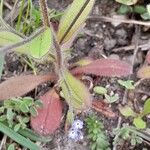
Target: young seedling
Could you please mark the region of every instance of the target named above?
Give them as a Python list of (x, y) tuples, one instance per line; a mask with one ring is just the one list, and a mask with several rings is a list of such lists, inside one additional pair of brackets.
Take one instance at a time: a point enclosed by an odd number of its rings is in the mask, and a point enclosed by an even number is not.
[(118, 80), (118, 83), (122, 86), (126, 88), (127, 90), (131, 90), (135, 89), (134, 84), (133, 86), (134, 81), (132, 80), (128, 80), (126, 81), (122, 80)]
[(101, 86), (95, 86), (93, 90), (94, 92), (98, 94), (103, 95), (107, 103), (113, 103), (119, 100), (119, 96), (116, 92), (116, 94), (109, 95), (106, 93), (108, 93), (107, 89)]
[(86, 124), (88, 135), (87, 134), (89, 141), (90, 139), (90, 146), (91, 150), (100, 150), (98, 149), (105, 150), (110, 150), (109, 147), (109, 143), (107, 138), (103, 130), (104, 128), (103, 124), (93, 115), (94, 116), (90, 116), (86, 119), (85, 123), (86, 121)]
[(116, 134), (116, 139), (115, 137), (113, 144), (115, 145), (119, 145), (117, 144), (121, 143), (122, 140), (126, 140), (130, 141), (130, 142), (132, 146), (136, 146), (137, 144), (141, 144), (143, 141), (144, 133), (143, 135), (142, 133), (143, 137), (139, 136), (140, 134), (140, 130), (139, 132), (131, 126), (131, 127), (127, 125), (123, 124), (123, 127), (122, 127), (118, 129), (114, 129), (113, 132), (115, 136)]
[(127, 105), (123, 107), (120, 107), (119, 109), (121, 114), (126, 117), (133, 117), (134, 119), (133, 118), (133, 123), (138, 129), (142, 129), (146, 128), (146, 123), (143, 119), (143, 117), (148, 115), (149, 113), (150, 115), (150, 99), (147, 99), (144, 104), (143, 110), (139, 113), (134, 112), (132, 108)]
[(27, 125), (30, 120), (30, 113), (33, 116), (37, 116), (38, 114), (37, 110), (35, 109), (39, 107), (42, 108), (42, 104), (41, 101), (37, 100), (35, 102), (32, 98), (28, 97), (23, 97), (25, 98), (16, 98), (5, 101), (4, 100), (4, 105), (0, 107), (0, 112), (1, 116), (0, 117), (0, 121), (4, 121), (9, 124), (9, 127), (14, 127), (14, 130), (17, 131), (21, 128), (23, 129), (27, 127)]

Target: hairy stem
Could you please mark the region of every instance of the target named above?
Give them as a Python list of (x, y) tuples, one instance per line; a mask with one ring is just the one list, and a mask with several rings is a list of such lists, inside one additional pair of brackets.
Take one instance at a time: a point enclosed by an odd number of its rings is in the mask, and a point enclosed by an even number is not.
[(61, 48), (57, 39), (56, 33), (55, 32), (53, 28), (53, 26), (49, 20), (48, 13), (47, 0), (39, 0), (39, 2), (43, 18), (43, 23), (45, 27), (50, 27), (52, 31), (53, 35), (54, 46), (56, 51), (57, 63), (59, 70), (62, 66), (62, 57)]

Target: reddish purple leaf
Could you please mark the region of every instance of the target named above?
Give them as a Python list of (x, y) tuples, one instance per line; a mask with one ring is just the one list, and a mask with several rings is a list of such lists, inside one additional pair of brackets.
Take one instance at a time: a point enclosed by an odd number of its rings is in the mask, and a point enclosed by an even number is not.
[(38, 115), (36, 117), (32, 117), (31, 120), (31, 125), (34, 130), (38, 133), (42, 135), (47, 135), (53, 133), (59, 126), (61, 121), (62, 113), (62, 102), (61, 102), (59, 97), (55, 91), (56, 90), (51, 90), (39, 98), (42, 100), (43, 104), (43, 108), (39, 108), (38, 111)]
[(46, 82), (50, 80), (54, 80), (56, 79), (56, 75), (54, 74), (49, 74), (45, 75), (22, 75), (17, 77), (13, 77), (5, 81), (0, 84), (0, 100), (3, 100), (8, 99), (14, 97), (18, 97), (23, 95), (27, 93), (35, 88), (40, 84), (44, 82)]
[(114, 77), (126, 76), (132, 73), (131, 70), (132, 70), (132, 66), (125, 62), (120, 60), (110, 59), (100, 59), (98, 60), (97, 60), (87, 65), (80, 67), (78, 67), (72, 70), (72, 72), (74, 75), (83, 74), (91, 74), (99, 76), (103, 76)]

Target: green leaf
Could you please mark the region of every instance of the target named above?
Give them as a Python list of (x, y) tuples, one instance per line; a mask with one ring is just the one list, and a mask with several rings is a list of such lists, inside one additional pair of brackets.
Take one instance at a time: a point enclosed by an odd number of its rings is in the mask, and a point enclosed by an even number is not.
[(113, 103), (119, 100), (119, 96), (120, 95), (116, 94), (112, 96), (107, 95), (109, 94), (105, 94), (105, 97), (108, 103)]
[(13, 109), (7, 109), (7, 114), (6, 115), (8, 120), (12, 121), (14, 117), (15, 113), (11, 110)]
[(140, 16), (145, 20), (150, 20), (150, 16), (148, 12), (145, 13)]
[(0, 107), (0, 113), (4, 113), (5, 107), (1, 106), (3, 107)]
[(38, 114), (37, 109), (34, 107), (30, 107), (30, 112), (33, 117), (36, 117)]
[(143, 118), (137, 117), (139, 118), (134, 118), (133, 123), (138, 129), (145, 129), (146, 127), (146, 122), (141, 119)]
[(21, 128), (21, 124), (19, 123), (14, 126), (14, 131), (16, 132)]
[(68, 110), (67, 114), (66, 119), (67, 124), (70, 125), (73, 123), (74, 119), (74, 115), (72, 111)]
[(144, 107), (142, 112), (141, 115), (144, 116), (150, 114), (150, 97), (149, 100), (148, 98), (144, 104)]
[(105, 95), (107, 93), (107, 89), (101, 86), (95, 86), (93, 90), (94, 92), (98, 94)]
[(15, 145), (14, 144), (10, 144), (7, 149), (8, 150), (15, 150)]
[(136, 113), (127, 105), (123, 107), (119, 107), (119, 110), (122, 115), (126, 117), (131, 117), (129, 116), (135, 117), (136, 115)]
[(147, 11), (150, 17), (150, 4), (148, 4), (147, 7)]
[(2, 29), (0, 31), (0, 47), (7, 46), (13, 44), (14, 44), (21, 41), (22, 40), (23, 40), (20, 36), (8, 30)]
[(24, 117), (22, 120), (23, 123), (28, 123), (30, 121), (29, 117)]
[(33, 141), (47, 142), (51, 141), (52, 140), (50, 136), (46, 137), (47, 136), (42, 136), (36, 133), (30, 129), (26, 128), (24, 129), (19, 129), (18, 133), (22, 135), (27, 138), (31, 139)]
[(128, 5), (132, 5), (137, 3), (138, 0), (115, 0), (118, 2), (122, 4)]
[(0, 79), (1, 79), (3, 68), (5, 60), (4, 57), (5, 55), (2, 53), (0, 53)]
[(124, 80), (118, 80), (118, 83), (124, 87), (129, 90), (135, 89), (135, 88), (133, 84), (134, 81), (132, 80), (122, 81)]
[(65, 99), (69, 105), (70, 106), (74, 108), (74, 109), (78, 109), (81, 110), (85, 109), (91, 105), (91, 98), (90, 94), (88, 90), (85, 86), (84, 84), (83, 84), (77, 79), (69, 73), (70, 72), (66, 70), (64, 71), (63, 72), (63, 76), (62, 74), (63, 79), (62, 77), (60, 84), (61, 84), (62, 91), (64, 95)]
[[(74, 34), (82, 25), (86, 19), (92, 8), (94, 4), (95, 0), (74, 0), (70, 7), (67, 9), (62, 18), (59, 25), (58, 35), (57, 33), (58, 40), (60, 43), (61, 44), (62, 44), (68, 41)], [(67, 32), (67, 34), (64, 38), (64, 36)]]
[(140, 5), (136, 5), (136, 7), (135, 5), (133, 11), (136, 13), (141, 14), (146, 13), (146, 8), (144, 6)]
[(131, 13), (133, 11), (131, 6), (123, 5), (122, 4), (118, 10), (119, 15), (120, 14), (124, 14), (122, 15), (129, 13)]
[(25, 105), (27, 104), (22, 102), (19, 106), (20, 110), (24, 113), (28, 113), (29, 112), (29, 108), (28, 105)]
[(33, 99), (30, 97), (25, 97), (23, 98), (22, 99), (23, 103), (27, 105), (27, 106), (31, 106), (33, 103)]
[(35, 144), (28, 139), (27, 139), (21, 135), (17, 133), (13, 130), (5, 125), (4, 123), (0, 122), (0, 131), (9, 137), (16, 142), (23, 146), (25, 146), (25, 147), (30, 149), (31, 150), (40, 150), (40, 148)]
[(0, 117), (0, 121), (5, 121), (7, 119), (6, 115), (1, 115)]
[(34, 103), (35, 106), (41, 108), (43, 107), (43, 104), (41, 100), (36, 100)]
[[(44, 29), (42, 28), (36, 33), (25, 39), (23, 39), (17, 35), (9, 31), (3, 30), (0, 33), (0, 46), (5, 46), (4, 49), (12, 49), (18, 52), (29, 55), (35, 58), (39, 59), (46, 55), (49, 51), (49, 50), (52, 45), (52, 35), (51, 30), (50, 28)], [(3, 51), (5, 50), (0, 50)]]
[(30, 55), (35, 58), (39, 59), (41, 58), (48, 53), (50, 48), (52, 45), (52, 34), (50, 28), (45, 29), (42, 33), (41, 33), (37, 36), (22, 46), (17, 48), (16, 51)]

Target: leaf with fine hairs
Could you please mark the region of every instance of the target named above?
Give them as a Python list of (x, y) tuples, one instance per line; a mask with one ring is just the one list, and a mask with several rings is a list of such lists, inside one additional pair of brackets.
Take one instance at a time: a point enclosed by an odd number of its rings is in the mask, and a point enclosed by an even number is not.
[[(35, 37), (27, 43), (22, 47), (25, 51), (20, 50), (20, 49), (19, 47), (19, 52), (21, 52), (22, 54), (22, 52), (32, 56), (33, 57), (39, 59), (41, 58), (48, 53), (50, 48), (51, 48), (52, 44), (52, 35), (51, 30), (52, 29), (48, 28), (43, 31), (44, 32), (39, 33), (39, 35)], [(16, 51), (18, 51), (17, 48)]]
[(5, 30), (0, 31), (0, 40), (1, 38), (0, 45), (5, 47), (0, 48), (0, 52), (6, 52), (14, 50), (14, 51), (25, 54), (29, 55), (37, 59), (39, 59), (46, 55), (49, 51), (52, 45), (52, 36), (51, 29), (49, 28), (41, 28), (35, 33), (29, 37), (24, 39), (21, 38), (16, 34), (9, 31)]
[(61, 19), (57, 36), (58, 40), (60, 44), (63, 44), (69, 40), (76, 31), (77, 33), (77, 31), (83, 24), (91, 10), (94, 4), (95, 0), (74, 0), (70, 7), (67, 9), (64, 15)]
[(45, 75), (24, 75), (16, 77), (13, 77), (5, 81), (0, 84), (0, 100), (4, 100), (14, 97), (18, 97), (23, 95), (27, 93), (35, 88), (40, 84), (44, 82), (46, 82), (50, 80), (55, 80), (56, 76), (52, 74), (49, 74)]
[(138, 70), (137, 75), (139, 78), (150, 78), (150, 66), (144, 66)]
[(34, 130), (38, 133), (42, 135), (48, 135), (54, 132), (59, 126), (61, 121), (62, 115), (62, 111), (63, 107), (62, 106), (62, 102), (61, 102), (58, 94), (52, 89), (42, 96), (40, 98), (43, 103), (43, 108), (41, 108), (37, 109), (38, 113), (39, 114), (35, 117), (32, 117), (31, 120), (31, 125)]
[(132, 66), (127, 63), (126, 62), (114, 59), (98, 59), (100, 60), (96, 60), (89, 64), (84, 66), (78, 67), (72, 70), (72, 74), (76, 75), (83, 74), (92, 74), (97, 76), (101, 76), (116, 77), (126, 76), (131, 74)]
[(0, 47), (5, 46), (16, 43), (22, 40), (23, 40), (20, 36), (16, 34), (11, 31), (5, 29), (1, 29), (0, 32)]
[(73, 76), (71, 74), (68, 70), (67, 70), (63, 71), (63, 73), (62, 77), (64, 77), (61, 80), (61, 85), (60, 85), (62, 89), (63, 94), (65, 99), (71, 108), (73, 107), (75, 111), (76, 110), (83, 110), (89, 108), (91, 106), (91, 102), (92, 102), (91, 96), (88, 90), (83, 83), (82, 83), (77, 79)]

